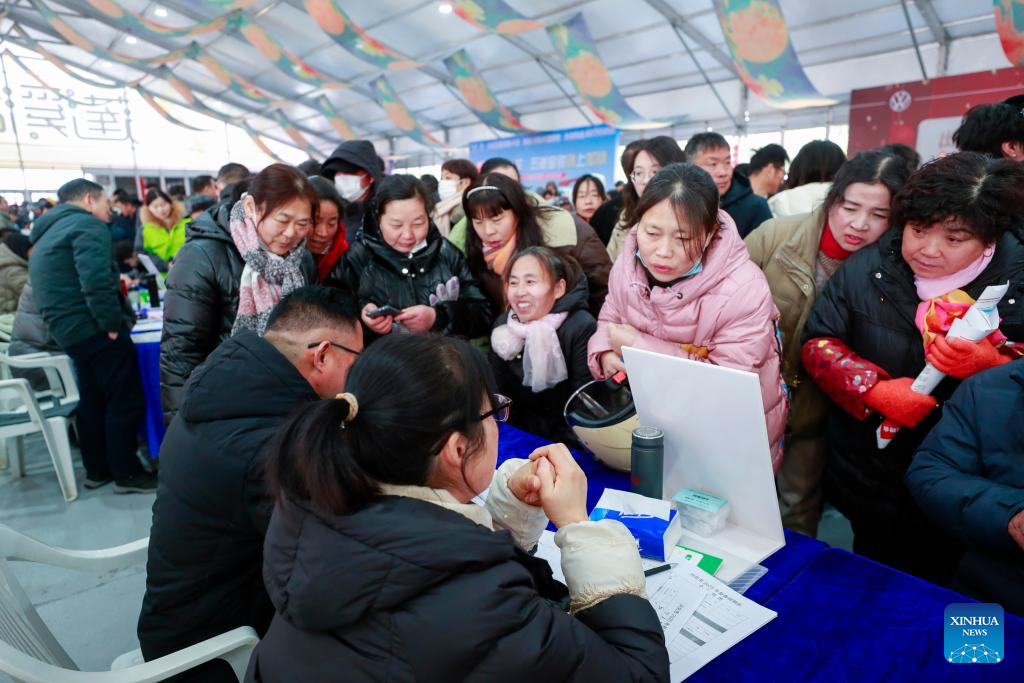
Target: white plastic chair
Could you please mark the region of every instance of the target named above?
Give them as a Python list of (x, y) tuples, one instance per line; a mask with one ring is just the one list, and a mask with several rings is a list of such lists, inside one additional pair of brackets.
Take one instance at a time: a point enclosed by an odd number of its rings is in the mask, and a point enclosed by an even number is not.
[(25, 370), (36, 369), (41, 370), (47, 378), (48, 388), (34, 392), (41, 407), (47, 408), (55, 404), (73, 403), (77, 405), (80, 398), (76, 377), (69, 357), (65, 355), (58, 355), (41, 352), (16, 356), (0, 354), (0, 379), (13, 379), (12, 369), (21, 369)]
[(53, 463), (61, 490), (66, 501), (70, 502), (76, 499), (78, 494), (71, 456), (71, 451), (68, 435), (68, 419), (77, 407), (77, 402), (51, 401), (49, 407), (43, 408), (37, 402), (28, 380), (24, 379), (0, 379), (0, 396), (11, 399), (15, 405), (6, 405), (0, 413), (0, 442), (5, 444), (10, 437), (18, 439), (10, 467), (13, 478), (19, 478), (25, 475), (23, 445), (24, 435), (38, 432), (42, 434)]
[[(69, 550), (48, 546), (0, 524), (0, 670), (16, 680), (28, 683), (148, 683), (162, 680), (218, 658), (228, 662), (240, 682), (244, 676), (252, 652), (259, 639), (251, 627), (241, 627), (155, 660), (107, 672), (81, 672), (41, 619), (8, 565), (8, 560), (30, 561), (78, 571), (100, 572), (123, 568), (144, 561), (148, 547), (148, 538), (111, 548), (89, 551)], [(117, 658), (115, 664), (142, 659), (137, 650)]]

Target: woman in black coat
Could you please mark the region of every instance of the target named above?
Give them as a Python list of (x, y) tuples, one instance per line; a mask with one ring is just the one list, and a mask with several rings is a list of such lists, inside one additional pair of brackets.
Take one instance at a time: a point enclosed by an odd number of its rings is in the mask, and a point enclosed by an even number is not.
[[(167, 278), (160, 360), (161, 397), (165, 424), (169, 424), (177, 412), (183, 398), (184, 386), (194, 369), (199, 366), (220, 343), (231, 336), (239, 305), (239, 292), (245, 262), (231, 235), (230, 211), (249, 187), (240, 185), (231, 199), (215, 205), (186, 226), (186, 242), (179, 251)], [(302, 272), (306, 283), (317, 283), (317, 272), (312, 258), (307, 252), (302, 262)], [(256, 176), (253, 183), (262, 176), (266, 180), (272, 180), (269, 170), (279, 165), (273, 165)], [(260, 192), (257, 203), (267, 205), (269, 192)], [(286, 190), (285, 194), (300, 195), (294, 190)]]
[[(315, 403), (289, 421), (268, 448), (268, 476), (278, 500), (264, 546), (264, 581), (278, 614), (252, 656), (247, 682), (310, 681), (480, 681), (518, 683), (525, 681), (584, 681), (616, 683), (669, 680), (669, 664), (660, 619), (644, 595), (644, 578), (634, 538), (619, 522), (587, 520), (585, 476), (563, 445), (540, 448), (526, 460), (508, 460), (496, 472), (498, 421), (507, 418), (508, 400), (494, 393), (486, 359), (465, 341), (432, 335), (390, 335), (370, 346), (352, 367), (340, 398)], [(529, 554), (550, 519), (558, 529), (555, 539), (568, 585), (569, 613), (559, 604), (566, 591), (553, 580), (547, 563)], [(485, 506), (471, 500), (489, 486)]]
[(597, 328), (597, 322), (588, 310), (588, 281), (574, 260), (545, 247), (528, 247), (514, 255), (505, 273), (504, 280), (508, 310), (495, 321), (489, 358), (500, 392), (511, 398), (516, 407), (509, 420), (514, 426), (557, 442), (575, 442), (575, 437), (564, 419), (564, 408), (572, 393), (593, 379), (588, 364), (587, 344)]
[[(377, 220), (347, 251), (326, 282), (351, 292), (356, 296), (362, 309), (362, 321), (365, 327), (376, 336), (388, 334), (398, 325), (411, 332), (435, 332), (472, 338), (484, 335), (490, 328), (492, 317), (489, 304), (458, 249), (442, 236), (428, 219), (426, 190), (415, 176), (400, 174), (386, 177), (377, 188), (375, 212)], [(370, 318), (369, 313), (388, 304), (401, 313)]]
[[(824, 475), (825, 496), (852, 522), (855, 552), (932, 581), (947, 582), (961, 553), (956, 541), (928, 522), (915, 506), (902, 482), (912, 456), (938, 419), (937, 401), (946, 401), (964, 376), (1008, 361), (1014, 354), (1011, 346), (994, 347), (992, 343), (946, 342), (942, 333), (928, 348), (928, 361), (948, 376), (929, 397), (912, 391), (909, 386), (926, 364), (925, 339), (915, 320), (921, 311), (959, 289), (975, 300), (988, 285), (1011, 283), (999, 306), (1001, 332), (1011, 340), (1024, 341), (1024, 237), (1018, 227), (1024, 217), (1024, 170), (1018, 164), (964, 152), (927, 164), (913, 175), (894, 200), (893, 228), (874, 245), (851, 256), (828, 283), (813, 308), (803, 332), (803, 365), (833, 402), (828, 429), (830, 452)], [(886, 448), (880, 448), (876, 432), (884, 418), (902, 427)]]

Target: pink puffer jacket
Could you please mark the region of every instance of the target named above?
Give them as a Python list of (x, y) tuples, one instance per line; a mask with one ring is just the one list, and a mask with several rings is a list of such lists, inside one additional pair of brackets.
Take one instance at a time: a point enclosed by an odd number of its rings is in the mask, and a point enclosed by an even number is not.
[(781, 441), (786, 425), (788, 402), (781, 374), (781, 344), (775, 328), (779, 315), (762, 271), (751, 261), (733, 220), (727, 213), (719, 211), (719, 220), (722, 226), (706, 251), (701, 273), (668, 287), (649, 287), (647, 273), (635, 255), (637, 250), (636, 227), (632, 228), (610, 274), (608, 295), (599, 316), (597, 331), (588, 344), (588, 364), (595, 378), (601, 378), (600, 355), (612, 349), (608, 335), (608, 326), (611, 322), (628, 324), (640, 331), (632, 347), (757, 373), (760, 379), (769, 442), (772, 446), (772, 465), (777, 472), (781, 460)]

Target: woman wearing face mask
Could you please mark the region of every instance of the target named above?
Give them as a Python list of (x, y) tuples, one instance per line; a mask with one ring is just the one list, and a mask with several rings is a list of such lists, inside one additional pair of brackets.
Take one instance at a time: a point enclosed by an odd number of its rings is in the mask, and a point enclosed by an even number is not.
[[(332, 283), (356, 295), (362, 309), (362, 321), (366, 329), (378, 336), (389, 334), (396, 328), (413, 332), (435, 331), (446, 334), (476, 337), (486, 334), (493, 318), (489, 304), (469, 270), (463, 255), (437, 231), (428, 218), (426, 192), (421, 182), (415, 176), (400, 174), (386, 177), (377, 190), (375, 230), (364, 234), (361, 239), (350, 247), (339, 267), (334, 270), (338, 277)], [(399, 310), (400, 314), (371, 316), (372, 311), (387, 305)]]
[[(291, 681), (483, 681), (514, 683), (525, 681), (668, 682), (669, 664), (660, 621), (644, 594), (644, 578), (635, 540), (618, 521), (588, 521), (585, 476), (562, 444), (537, 449), (528, 460), (508, 460), (496, 469), (499, 425), (509, 415), (509, 400), (497, 394), (485, 359), (464, 340), (424, 335), (393, 335), (370, 346), (354, 365), (338, 399), (314, 402), (288, 422), (268, 448), (268, 483), (277, 502), (265, 542), (264, 569), (267, 591), (278, 613), (252, 656), (245, 681), (268, 683)], [(530, 555), (549, 519), (559, 529), (555, 537), (568, 586), (569, 613), (559, 606), (566, 589), (553, 581), (547, 563)], [(489, 487), (485, 505), (472, 500)]]
[(636, 210), (640, 198), (643, 194), (650, 180), (661, 169), (671, 164), (685, 162), (687, 157), (674, 139), (668, 136), (659, 136), (646, 140), (641, 140), (624, 151), (621, 163), (628, 180), (622, 191), (623, 209), (606, 247), (613, 262), (617, 259), (622, 250), (628, 234), (639, 219)]
[(510, 397), (517, 407), (511, 419), (513, 425), (556, 442), (575, 442), (575, 437), (563, 418), (563, 410), (572, 393), (591, 380), (587, 359), (587, 344), (596, 329), (596, 321), (587, 309), (587, 281), (576, 262), (545, 247), (529, 247), (515, 253), (506, 269), (504, 279), (508, 311), (497, 319), (491, 335), (490, 361), (501, 393)]
[(507, 265), (516, 251), (530, 246), (546, 246), (574, 259), (584, 271), (589, 285), (588, 309), (593, 313), (601, 309), (607, 290), (607, 279), (611, 264), (604, 246), (589, 225), (569, 212), (550, 206), (539, 206), (528, 197), (519, 183), (500, 173), (490, 173), (482, 177), (467, 190), (463, 199), (463, 207), (471, 225), (467, 235), (466, 252), (470, 269), (479, 280), (495, 311), (501, 310), (505, 303), (502, 278)]
[(773, 467), (778, 470), (787, 413), (787, 400), (780, 372), (781, 354), (777, 331), (778, 313), (763, 273), (750, 259), (732, 219), (719, 208), (719, 191), (708, 173), (691, 164), (672, 164), (657, 173), (647, 186), (635, 210), (640, 220), (626, 238), (623, 252), (612, 269), (607, 300), (598, 317), (598, 330), (589, 342), (589, 365), (594, 378), (606, 378), (626, 369), (622, 361), (622, 348), (627, 346), (752, 372), (759, 376)]
[(317, 282), (317, 272), (313, 260), (303, 244), (315, 221), (319, 198), (305, 176), (291, 165), (272, 164), (252, 178), (248, 193), (231, 207), (216, 213), (206, 212), (189, 225), (189, 240), (180, 250), (167, 280), (160, 362), (162, 399), (166, 422), (170, 421), (180, 405), (184, 385), (193, 371), (234, 330), (245, 328), (262, 332), (269, 311), (281, 296), (305, 284)]
[(318, 282), (324, 283), (350, 245), (345, 238), (345, 231), (341, 218), (344, 214), (345, 203), (341, 198), (332, 182), (320, 176), (312, 176), (307, 178), (319, 197), (319, 204), (315, 226), (308, 236), (306, 246), (313, 256), (318, 272)]
[(149, 254), (159, 259), (156, 263), (161, 270), (167, 270), (167, 266), (174, 258), (184, 243), (186, 236), (185, 226), (190, 221), (182, 204), (173, 200), (169, 195), (156, 187), (147, 192), (144, 205), (140, 211), (140, 217), (143, 228), (143, 249)]
[(589, 223), (594, 213), (607, 199), (603, 184), (599, 178), (589, 173), (578, 178), (574, 185), (572, 195), (572, 204), (578, 216)]
[(441, 179), (438, 185), (438, 189), (440, 200), (434, 208), (432, 218), (442, 236), (446, 237), (450, 234), (452, 226), (464, 218), (462, 207), (462, 195), (472, 182), (476, 181), (479, 175), (476, 165), (468, 159), (449, 159), (442, 164), (441, 171)]
[(777, 478), (778, 493), (785, 526), (815, 538), (822, 505), (820, 479), (826, 456), (825, 423), (828, 401), (807, 378), (800, 359), (803, 326), (822, 287), (849, 256), (874, 244), (889, 227), (892, 199), (910, 176), (906, 164), (897, 157), (879, 152), (866, 152), (857, 155), (840, 168), (822, 207), (808, 214), (768, 220), (744, 239), (751, 259), (763, 269), (779, 311), (784, 353), (782, 375), (792, 393), (783, 463)]
[(361, 234), (375, 230), (374, 220), (373, 201), (384, 175), (384, 162), (377, 154), (372, 143), (366, 140), (350, 140), (340, 144), (323, 164), (322, 176), (333, 182), (341, 198), (347, 203), (342, 218), (346, 239), (349, 244), (353, 244)]
[[(893, 207), (893, 228), (876, 243), (851, 256), (825, 286), (804, 328), (803, 363), (809, 375), (833, 401), (828, 427), (830, 449), (823, 480), (825, 497), (851, 521), (857, 553), (936, 582), (949, 580), (960, 552), (956, 542), (926, 521), (913, 503), (902, 481), (912, 456), (938, 418), (937, 401), (947, 400), (962, 378), (1007, 361), (1015, 355), (1005, 340), (1024, 341), (1024, 238), (1019, 227), (1024, 216), (1024, 171), (1018, 163), (962, 152), (931, 162), (914, 173), (897, 195)], [(978, 343), (944, 340), (950, 322), (989, 286), (1008, 282), (1011, 286), (999, 305), (1000, 333)], [(948, 376), (930, 396), (913, 392), (909, 387), (927, 361)], [(876, 432), (884, 417), (903, 427), (884, 450), (878, 447)]]

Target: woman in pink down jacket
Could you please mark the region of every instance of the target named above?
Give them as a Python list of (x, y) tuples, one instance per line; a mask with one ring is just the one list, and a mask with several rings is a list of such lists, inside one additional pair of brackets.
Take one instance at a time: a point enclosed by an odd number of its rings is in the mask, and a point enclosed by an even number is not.
[(588, 361), (593, 376), (602, 379), (624, 369), (620, 349), (627, 346), (757, 373), (760, 381), (773, 467), (777, 471), (781, 461), (781, 442), (785, 429), (788, 407), (786, 391), (781, 375), (781, 344), (777, 329), (778, 313), (762, 270), (750, 259), (731, 216), (720, 210), (718, 189), (707, 172), (689, 164), (673, 164), (661, 170), (648, 185), (637, 207), (638, 225), (632, 228), (610, 275), (608, 296), (599, 316), (597, 331), (588, 344)]

